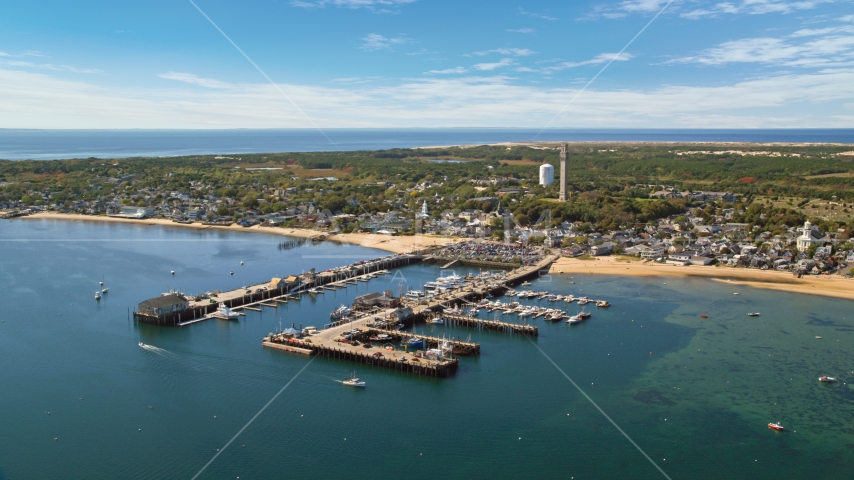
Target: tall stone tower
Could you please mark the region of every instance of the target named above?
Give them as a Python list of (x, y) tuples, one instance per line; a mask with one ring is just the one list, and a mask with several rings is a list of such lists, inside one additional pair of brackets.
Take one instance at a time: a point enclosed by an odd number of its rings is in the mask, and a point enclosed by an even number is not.
[(562, 144), (560, 152), (560, 186), (559, 201), (567, 201), (567, 186), (568, 164), (568, 144)]

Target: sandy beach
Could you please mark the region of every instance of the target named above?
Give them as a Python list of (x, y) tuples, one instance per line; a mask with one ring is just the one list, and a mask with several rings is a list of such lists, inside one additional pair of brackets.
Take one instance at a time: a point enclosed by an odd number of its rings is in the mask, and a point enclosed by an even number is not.
[[(84, 221), (126, 223), (141, 225), (155, 225), (180, 228), (187, 228), (199, 230), (206, 229), (215, 229), (251, 233), (263, 233), (286, 236), (307, 238), (319, 235), (327, 235), (329, 233), (315, 230), (258, 226), (244, 227), (238, 225), (224, 226), (212, 226), (199, 223), (187, 224), (176, 223), (166, 219), (129, 219), (101, 216), (55, 213), (48, 212), (18, 218), (29, 219), (54, 219), (66, 221)], [(404, 253), (426, 247), (445, 244), (455, 242), (453, 238), (426, 235), (402, 236), (396, 236), (362, 233), (351, 233), (328, 236), (329, 241), (352, 244), (386, 251), (394, 253)]]
[[(550, 274), (564, 274), (581, 273), (648, 277), (652, 276), (669, 277), (706, 277), (739, 286), (743, 286), (848, 299), (854, 299), (854, 280), (834, 275), (808, 276), (799, 279), (786, 272), (714, 266), (679, 266), (643, 261), (616, 256), (607, 256), (587, 259), (560, 258), (550, 269)], [(164, 219), (148, 219), (138, 220), (74, 214), (40, 213), (20, 218), (29, 219), (56, 219), (66, 221), (85, 221), (125, 223), (197, 229), (216, 229), (250, 233), (256, 232), (277, 235), (306, 238), (327, 233), (315, 230), (256, 226), (246, 228), (237, 225), (227, 226), (207, 226), (200, 223), (180, 224)], [(405, 236), (394, 236), (360, 233), (330, 235), (328, 241), (352, 244), (397, 253), (403, 253), (431, 246), (452, 243), (463, 239), (425, 235)]]
[(736, 286), (743, 286), (848, 299), (854, 299), (854, 280), (835, 275), (805, 276), (799, 279), (787, 272), (716, 266), (680, 266), (633, 260), (628, 260), (624, 257), (607, 256), (588, 259), (575, 259), (563, 257), (552, 265), (550, 272), (566, 274), (579, 273), (651, 277), (651, 276), (672, 277), (707, 277)]

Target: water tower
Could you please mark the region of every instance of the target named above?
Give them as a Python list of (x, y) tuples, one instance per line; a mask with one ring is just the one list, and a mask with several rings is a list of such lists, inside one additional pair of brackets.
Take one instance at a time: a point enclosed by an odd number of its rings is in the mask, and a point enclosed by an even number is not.
[(539, 185), (546, 186), (554, 184), (554, 167), (549, 164), (542, 164), (539, 169)]

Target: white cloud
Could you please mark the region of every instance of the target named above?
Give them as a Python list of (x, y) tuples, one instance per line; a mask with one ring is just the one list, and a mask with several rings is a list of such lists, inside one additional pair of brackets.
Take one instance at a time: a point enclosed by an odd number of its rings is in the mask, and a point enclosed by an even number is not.
[(507, 31), (513, 33), (517, 33), (528, 34), (535, 33), (536, 30), (531, 28), (521, 28), (519, 29), (507, 29)]
[(789, 14), (798, 11), (813, 9), (819, 5), (825, 3), (832, 3), (837, 0), (811, 0), (795, 1), (773, 0), (742, 0), (738, 4), (730, 2), (723, 2), (689, 11), (681, 14), (682, 17), (690, 19), (697, 19), (725, 14), (739, 14), (758, 15), (772, 13)]
[(771, 37), (743, 39), (725, 42), (715, 47), (707, 49), (696, 55), (683, 57), (665, 62), (670, 64), (679, 63), (693, 63), (712, 66), (741, 63), (757, 63), (777, 66), (822, 68), (844, 66), (854, 63), (854, 26), (846, 25), (819, 29), (801, 29), (787, 37), (775, 38)]
[(653, 13), (657, 12), (663, 8), (663, 6), (667, 4), (669, 0), (627, 0), (622, 2), (621, 2), (618, 8), (626, 12), (633, 13)]
[(588, 60), (576, 62), (562, 62), (556, 65), (545, 67), (538, 70), (534, 70), (530, 69), (526, 70), (521, 70), (517, 69), (517, 71), (537, 71), (546, 74), (551, 74), (558, 71), (585, 66), (596, 65), (600, 65), (612, 61), (628, 61), (635, 57), (626, 51), (622, 53), (602, 53)]
[[(116, 88), (76, 81), (59, 80), (43, 73), (0, 69), (0, 128), (304, 128), (309, 126), (303, 116), (270, 84), (240, 84), (228, 89), (200, 89), (168, 88), (158, 89)], [(734, 128), (767, 127), (851, 127), (854, 117), (843, 105), (854, 103), (854, 68), (805, 74), (781, 74), (716, 86), (665, 85), (651, 89), (586, 90), (555, 122), (556, 127), (604, 126), (613, 127), (725, 127)], [(403, 81), (394, 85), (349, 85), (336, 87), (286, 84), (279, 84), (321, 128), (346, 127), (391, 127), (511, 126), (540, 128), (577, 94), (580, 86), (561, 88), (515, 85), (507, 76), (486, 77), (430, 78)]]
[(441, 70), (431, 70), (423, 73), (427, 74), (460, 74), (465, 73), (469, 70), (463, 67), (459, 66), (457, 67)]
[(539, 18), (545, 20), (553, 21), (558, 20), (557, 18), (534, 12), (529, 12), (520, 7), (519, 10), (519, 14), (536, 18)]
[(2, 51), (0, 51), (0, 56), (6, 56), (6, 57), (10, 56), (9, 54)]
[(385, 50), (390, 50), (394, 45), (398, 45), (407, 43), (410, 41), (404, 37), (388, 38), (375, 33), (371, 33), (361, 39), (363, 42), (359, 49), (368, 51)]
[(537, 52), (524, 48), (496, 48), (498, 49), (487, 50), (485, 51), (473, 52), (472, 55), (479, 56), (485, 56), (490, 54), (495, 53), (502, 55), (525, 56), (529, 56)]
[(228, 83), (213, 79), (199, 77), (196, 75), (188, 73), (173, 72), (169, 72), (164, 74), (157, 74), (158, 77), (165, 79), (178, 81), (204, 87), (209, 88), (223, 89), (226, 88), (232, 88), (232, 85)]
[(512, 59), (507, 58), (503, 58), (499, 62), (487, 63), (480, 63), (473, 66), (476, 70), (485, 71), (491, 71), (508, 66), (515, 64)]
[[(0, 67), (8, 67), (31, 68), (49, 70), (91, 74), (101, 74), (104, 72), (98, 69), (80, 68), (68, 65), (49, 64), (49, 63), (40, 64), (24, 61), (0, 59)], [(12, 57), (14, 56), (6, 54), (2, 57)], [(14, 55), (18, 57), (25, 55)]]
[(385, 7), (393, 7), (414, 2), (416, 0), (294, 0), (290, 3), (294, 6), (305, 8), (324, 8), (328, 5), (355, 9), (364, 8), (380, 13), (393, 13), (397, 10), (390, 10)]

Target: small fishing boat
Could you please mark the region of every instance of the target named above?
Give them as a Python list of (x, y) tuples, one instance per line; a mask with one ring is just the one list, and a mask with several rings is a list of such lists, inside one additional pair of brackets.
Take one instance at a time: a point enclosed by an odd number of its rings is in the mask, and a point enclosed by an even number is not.
[(408, 347), (417, 348), (424, 348), (425, 344), (424, 340), (418, 337), (413, 337), (407, 341), (407, 345)]
[(706, 319), (709, 318), (708, 315), (703, 314), (699, 316), (701, 317), (700, 318)]
[(360, 380), (355, 376), (355, 371), (353, 374), (342, 382), (346, 386), (356, 387), (360, 388), (364, 388), (367, 384), (365, 382)]
[(432, 319), (428, 322), (431, 324), (441, 325), (445, 323), (444, 319), (440, 317), (439, 317)]
[(579, 315), (573, 315), (575, 316), (570, 316), (566, 321), (567, 323), (572, 324), (578, 324), (582, 322), (582, 320)]
[(604, 307), (606, 308), (610, 306), (610, 303), (605, 300), (599, 300), (596, 302), (596, 306), (599, 307)]
[(822, 337), (820, 336), (815, 336), (816, 339), (822, 339)]
[(758, 312), (751, 312), (747, 314), (750, 317), (756, 317), (760, 316), (760, 313)]
[(241, 260), (240, 265), (244, 265), (244, 262), (242, 261)]
[(526, 281), (522, 283), (521, 282), (521, 286), (531, 286), (532, 284), (530, 282)]
[(173, 275), (175, 275), (175, 271), (173, 270), (172, 270), (169, 272)]
[(771, 430), (782, 431), (786, 429), (779, 423), (781, 422), (777, 422), (775, 423), (770, 423), (768, 424), (768, 428), (773, 429)]
[(147, 345), (141, 342), (138, 343), (139, 347), (144, 348), (148, 347), (147, 346)]
[(94, 295), (95, 300), (98, 301), (100, 300), (101, 296), (100, 292), (96, 291)]
[(836, 377), (822, 376), (820, 378), (819, 376), (819, 381), (825, 383), (832, 383), (836, 382)]
[(100, 293), (105, 294), (109, 292), (109, 288), (105, 288), (100, 291), (102, 292)]
[(230, 271), (230, 275), (234, 275), (234, 271), (232, 271), (234, 270)]
[(583, 320), (591, 317), (591, 315), (590, 313), (585, 311), (583, 307), (581, 311), (578, 315), (579, 318)]
[(734, 292), (733, 295), (740, 295), (740, 293), (736, 292)]
[(370, 336), (370, 341), (373, 342), (379, 342), (377, 343), (387, 342), (391, 340), (390, 336), (386, 334), (378, 334), (378, 335), (371, 337)]

